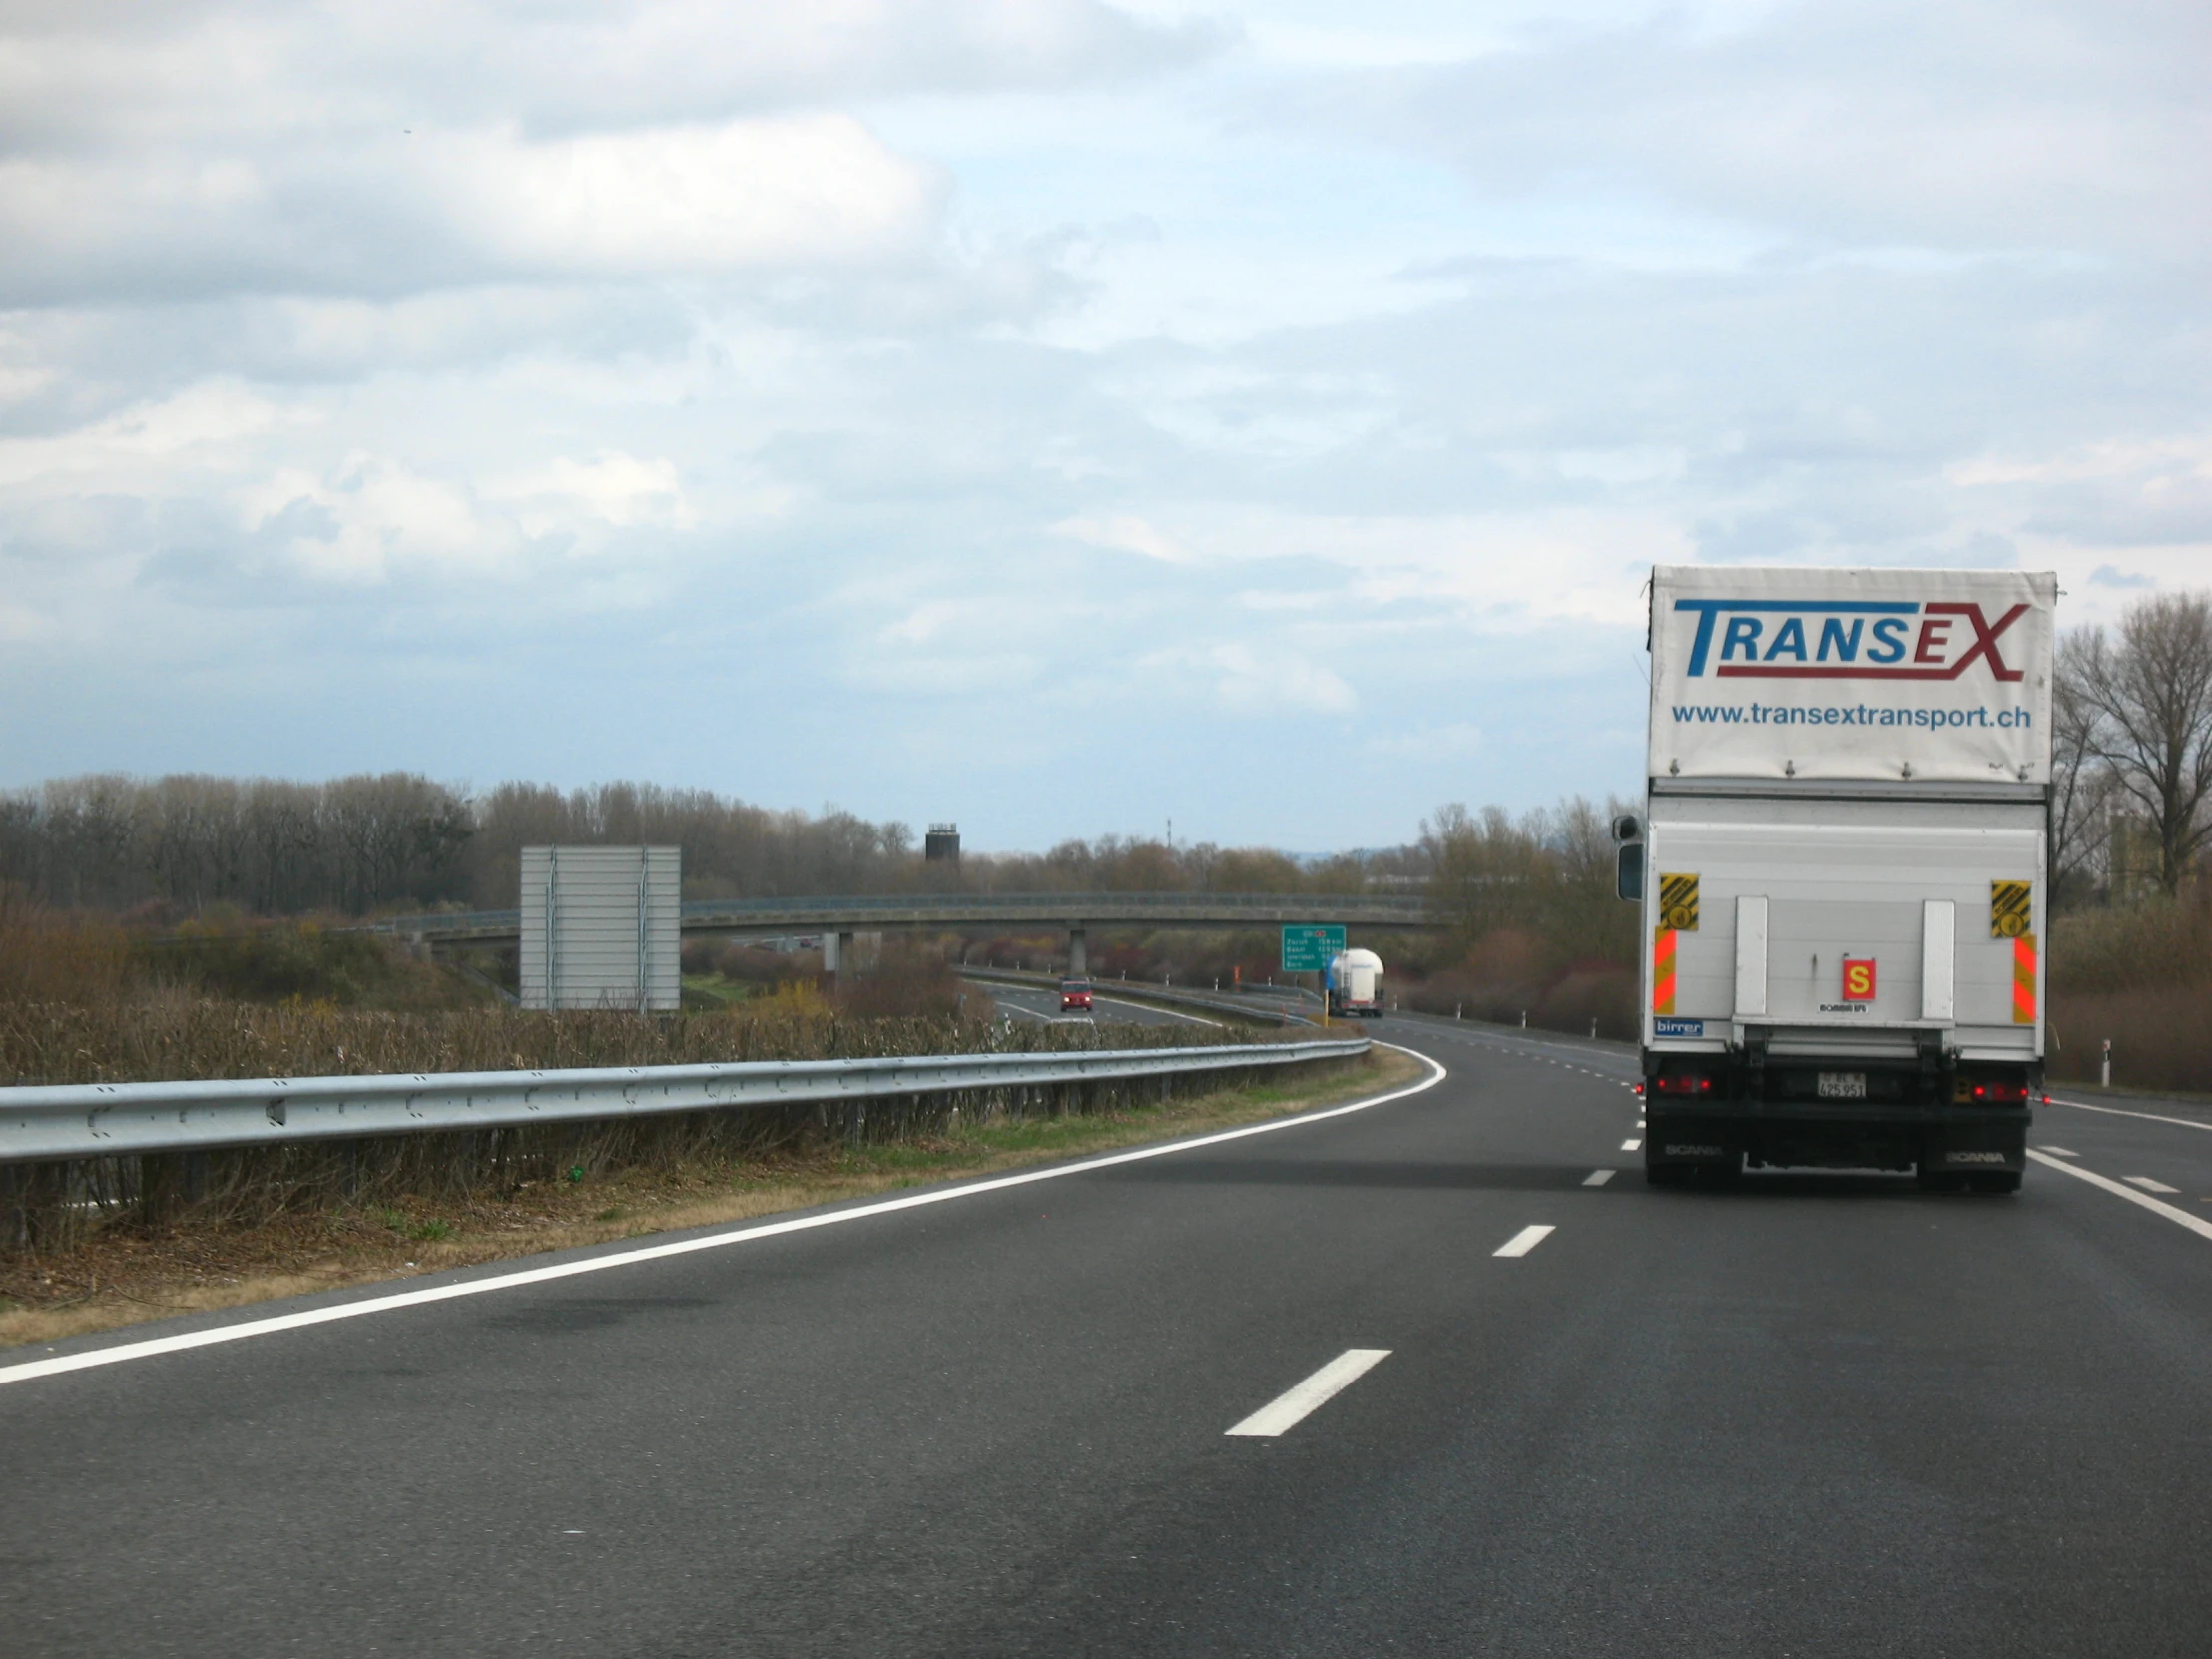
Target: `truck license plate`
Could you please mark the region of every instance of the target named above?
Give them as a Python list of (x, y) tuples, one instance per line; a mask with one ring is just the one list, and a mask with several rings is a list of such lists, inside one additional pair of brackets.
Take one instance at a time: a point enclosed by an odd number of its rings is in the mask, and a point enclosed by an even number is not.
[(1825, 1099), (1864, 1099), (1868, 1096), (1866, 1074), (1862, 1072), (1833, 1072), (1823, 1071), (1818, 1076), (1818, 1096)]

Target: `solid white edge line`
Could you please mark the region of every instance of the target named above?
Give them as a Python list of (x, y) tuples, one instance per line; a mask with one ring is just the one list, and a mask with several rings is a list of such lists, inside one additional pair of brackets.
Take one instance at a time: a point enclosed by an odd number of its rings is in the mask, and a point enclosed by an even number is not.
[(2064, 1147), (2046, 1143), (2040, 1146), (2038, 1150), (2064, 1158), (2079, 1157), (2078, 1153)]
[(2212, 1223), (2119, 1182), (2030, 1148), (2026, 1156), (2048, 1167), (2071, 1175), (2174, 1222), (2207, 1239), (2212, 1239)]
[(2111, 1115), (2118, 1115), (2212, 1131), (2212, 1123), (2138, 1111), (2129, 1110), (2046, 1096), (2045, 1103)]
[(1270, 1402), (1225, 1431), (1225, 1437), (1274, 1437), (1286, 1432), (1389, 1355), (1391, 1351), (1376, 1349), (1350, 1349)]
[(1524, 1257), (1556, 1230), (1555, 1226), (1546, 1224), (1526, 1226), (1504, 1245), (1492, 1253), (1494, 1258), (1515, 1258)]
[(1423, 1060), (1432, 1074), (1412, 1085), (1348, 1104), (1038, 1170), (1027, 1171), (818, 1214), (799, 1217), (442, 1286), (430, 1287), (35, 1361), (0, 1367), (0, 1384), (243, 1340), (248, 1338), (604, 1271), (633, 1264), (821, 1228), (1159, 1157), (1349, 1115), (1427, 1091), (1448, 1075), (1442, 1064), (1394, 1044), (1377, 1043)]

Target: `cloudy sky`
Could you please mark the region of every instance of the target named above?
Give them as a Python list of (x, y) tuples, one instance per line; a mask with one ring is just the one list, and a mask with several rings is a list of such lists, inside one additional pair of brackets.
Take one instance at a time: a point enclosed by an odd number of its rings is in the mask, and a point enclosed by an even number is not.
[(782, 805), (961, 822), (971, 846), (1019, 847), (1116, 830), (1318, 849), (1403, 840), (1440, 802), (1530, 804), (1638, 787), (1644, 694), (1639, 586), (1653, 561), (2055, 567), (2068, 622), (2111, 617), (2136, 593), (2212, 582), (2212, 11), (2203, 4), (1263, 1), (1189, 10), (1171, 0), (805, 0), (641, 4), (6, 0), (0, 26), (0, 786), (95, 770), (320, 776), (401, 767), (459, 783), (647, 777)]

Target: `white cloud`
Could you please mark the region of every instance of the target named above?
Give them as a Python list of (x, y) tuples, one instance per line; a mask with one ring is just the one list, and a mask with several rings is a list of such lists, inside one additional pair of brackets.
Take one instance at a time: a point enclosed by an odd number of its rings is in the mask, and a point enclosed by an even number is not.
[(666, 457), (647, 460), (618, 451), (604, 451), (581, 461), (561, 456), (536, 469), (488, 481), (482, 488), (487, 498), (517, 503), (517, 518), (526, 535), (537, 536), (574, 527), (579, 517), (618, 527), (651, 526), (680, 531), (695, 529), (699, 518), (684, 494), (676, 465)]
[(1371, 736), (1363, 744), (1369, 752), (1394, 760), (1428, 763), (1469, 758), (1479, 753), (1485, 745), (1481, 728), (1468, 723), (1452, 723), (1443, 726)]
[(485, 512), (466, 488), (421, 474), (387, 457), (356, 453), (324, 477), (284, 471), (243, 493), (242, 502), (248, 527), (266, 537), (305, 576), (342, 585), (382, 584), (403, 566), (423, 567), (435, 575), (521, 573), (513, 564), (523, 545), (522, 533), (510, 518)]
[(491, 261), (508, 269), (617, 274), (704, 273), (872, 262), (919, 254), (935, 232), (943, 190), (933, 171), (892, 154), (856, 120), (833, 113), (527, 143), (511, 133), (465, 135), (427, 168), (445, 204), (454, 237), (472, 242)]
[(1191, 563), (1193, 555), (1142, 517), (1122, 514), (1092, 517), (1080, 516), (1062, 520), (1051, 527), (1054, 533), (1099, 549), (1130, 553), (1168, 565)]
[(1275, 640), (1264, 648), (1240, 642), (1149, 653), (1139, 665), (1143, 670), (1168, 674), (1191, 673), (1211, 681), (1215, 697), (1225, 709), (1242, 716), (1278, 716), (1303, 712), (1337, 715), (1350, 712), (1360, 702), (1354, 690), (1333, 668), (1315, 662), (1288, 641)]
[(2212, 122), (2201, 90), (2212, 81), (2212, 37), (2194, 0), (2165, 0), (2121, 10), (2056, 0), (1957, 0), (1943, 5), (1888, 0), (1868, 6), (1790, 5), (1758, 10), (1717, 31), (1665, 14), (1564, 31), (1524, 28), (1516, 49), (1443, 69), (1379, 70), (1344, 79), (1300, 106), (1303, 120), (1348, 115), (1364, 129), (1450, 159), (1483, 189), (1516, 195), (1629, 188), (1826, 246), (1849, 244), (1941, 249), (2125, 248), (2131, 253), (2202, 258), (2212, 229), (2204, 214), (2172, 212), (2178, 202), (2203, 199), (2212, 176)]
[(192, 386), (169, 397), (138, 403), (113, 415), (53, 436), (0, 439), (0, 487), (69, 480), (79, 487), (147, 488), (155, 477), (169, 473), (178, 459), (205, 459), (191, 452), (234, 446), (239, 440), (265, 433), (288, 414), (236, 381), (218, 379)]

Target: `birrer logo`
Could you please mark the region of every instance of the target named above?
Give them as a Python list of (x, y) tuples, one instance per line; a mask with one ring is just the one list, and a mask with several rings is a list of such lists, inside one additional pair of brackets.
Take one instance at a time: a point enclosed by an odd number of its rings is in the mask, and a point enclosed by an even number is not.
[(1704, 678), (1710, 666), (1715, 677), (1936, 681), (1957, 680), (1973, 663), (1984, 660), (1997, 682), (2021, 682), (2025, 673), (2006, 664), (1999, 640), (2031, 607), (2017, 603), (1991, 622), (1978, 604), (1961, 602), (1737, 600), (1679, 598), (1673, 608), (1698, 616), (1686, 677)]
[(1876, 992), (1876, 961), (1872, 959), (1860, 959), (1845, 957), (1842, 963), (1842, 998), (1847, 1002), (1868, 1002), (1874, 999)]

